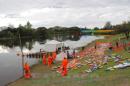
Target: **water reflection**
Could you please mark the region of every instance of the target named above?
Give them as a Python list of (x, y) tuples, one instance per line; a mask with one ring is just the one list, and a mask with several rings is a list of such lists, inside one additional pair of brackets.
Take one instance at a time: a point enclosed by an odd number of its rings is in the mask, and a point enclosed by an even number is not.
[(5, 46), (11, 48), (17, 47), (24, 48), (28, 48), (26, 49), (31, 50), (32, 49), (34, 44), (36, 43), (34, 42), (37, 42), (41, 44), (47, 43), (46, 42), (47, 39), (52, 40), (62, 41), (69, 40), (75, 41), (79, 40), (81, 36), (79, 35), (66, 35), (58, 34), (54, 34), (50, 36), (47, 37), (49, 38), (44, 38), (40, 37), (35, 39), (33, 38), (21, 38), (21, 44), (20, 46), (20, 42), (19, 38), (15, 39), (10, 39), (6, 40), (8, 39), (4, 40), (0, 39), (0, 45)]

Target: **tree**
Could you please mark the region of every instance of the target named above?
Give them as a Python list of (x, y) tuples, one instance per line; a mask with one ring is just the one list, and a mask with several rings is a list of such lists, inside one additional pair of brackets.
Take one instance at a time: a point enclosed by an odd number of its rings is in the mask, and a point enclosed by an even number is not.
[(26, 25), (25, 26), (26, 29), (32, 29), (32, 24), (28, 21)]
[(33, 36), (34, 32), (33, 34), (34, 30), (30, 27), (32, 26), (28, 21), (27, 24), (24, 26), (21, 25), (21, 23), (17, 29), (17, 32), (20, 33), (21, 37), (25, 36), (23, 37), (29, 37)]
[(94, 30), (99, 30), (99, 28), (98, 27), (94, 27)]
[(103, 29), (109, 30), (107, 29), (112, 29), (112, 27), (111, 22), (106, 22), (106, 24), (105, 24)]
[(130, 22), (124, 22), (122, 25), (122, 30), (123, 28), (122, 32), (123, 31), (127, 39), (129, 38), (130, 26)]

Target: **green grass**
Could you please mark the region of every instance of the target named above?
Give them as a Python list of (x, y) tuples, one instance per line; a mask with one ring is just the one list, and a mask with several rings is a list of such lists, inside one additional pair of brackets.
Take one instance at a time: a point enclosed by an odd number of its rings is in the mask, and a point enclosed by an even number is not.
[(85, 86), (129, 86), (130, 82), (129, 83), (130, 77), (130, 70), (129, 68), (125, 69), (121, 69), (112, 71), (105, 71), (103, 67), (103, 69), (100, 69), (88, 74), (87, 73), (81, 74), (84, 69), (85, 69), (84, 67), (79, 70), (73, 70), (69, 72), (68, 76), (64, 77), (61, 77), (61, 75), (56, 73), (56, 72), (49, 71), (49, 70), (45, 72), (44, 67), (43, 65), (38, 65), (36, 66), (40, 68), (40, 70), (36, 68), (32, 68), (36, 71), (31, 71), (35, 73), (41, 74), (41, 75), (35, 78), (33, 78), (29, 80), (27, 80), (23, 78), (17, 81), (11, 85), (9, 86), (80, 86), (78, 85)]
[[(86, 66), (84, 66), (78, 69), (74, 69), (69, 71), (67, 76), (65, 77), (63, 77), (59, 74), (54, 71), (51, 71), (48, 67), (44, 66), (41, 64), (37, 64), (37, 65), (32, 67), (32, 73), (36, 75), (37, 76), (33, 78), (28, 80), (24, 79), (25, 78), (20, 79), (13, 83), (8, 86), (130, 86), (130, 67), (128, 68), (122, 69), (118, 69), (111, 71), (106, 71), (104, 70), (108, 67), (114, 66), (116, 64), (112, 61), (111, 61), (106, 65), (104, 65), (102, 69), (99, 69), (91, 73), (85, 73), (84, 71), (89, 68)], [(115, 40), (118, 40), (119, 37), (122, 37), (122, 35), (117, 35), (115, 36), (109, 37), (106, 39), (99, 40), (97, 41), (108, 42), (112, 42), (114, 45)], [(120, 52), (112, 52), (120, 55), (124, 58), (130, 58), (130, 53), (127, 53), (129, 52), (124, 50)], [(87, 59), (87, 58), (83, 58), (81, 62), (84, 62), (85, 59)], [(106, 52), (107, 54), (109, 53), (107, 52)]]

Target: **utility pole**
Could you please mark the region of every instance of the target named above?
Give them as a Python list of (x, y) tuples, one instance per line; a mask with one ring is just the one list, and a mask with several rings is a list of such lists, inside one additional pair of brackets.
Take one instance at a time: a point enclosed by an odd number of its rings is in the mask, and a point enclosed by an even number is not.
[(22, 64), (23, 76), (24, 74), (24, 58), (22, 45), (20, 33), (19, 31), (19, 36), (20, 46), (22, 57)]

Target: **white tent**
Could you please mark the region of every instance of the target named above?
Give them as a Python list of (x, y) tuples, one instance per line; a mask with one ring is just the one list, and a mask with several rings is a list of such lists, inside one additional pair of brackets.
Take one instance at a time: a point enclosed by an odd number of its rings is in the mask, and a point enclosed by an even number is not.
[(43, 50), (47, 52), (52, 52), (56, 51), (57, 48), (62, 48), (63, 44), (64, 43), (54, 40), (50, 40), (52, 41), (48, 40), (43, 47)]
[(67, 57), (67, 54), (63, 52), (61, 52), (61, 53), (57, 55), (56, 60), (57, 61), (61, 61), (65, 58), (63, 57)]

